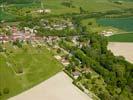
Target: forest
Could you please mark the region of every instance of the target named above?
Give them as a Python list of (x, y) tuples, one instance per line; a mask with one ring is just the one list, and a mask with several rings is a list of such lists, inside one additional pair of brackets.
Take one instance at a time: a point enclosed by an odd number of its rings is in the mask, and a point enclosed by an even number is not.
[[(83, 45), (81, 48), (70, 45), (67, 43), (65, 41), (60, 43), (60, 46), (67, 50), (68, 51), (73, 55), (74, 59), (72, 59), (72, 63), (66, 69), (70, 74), (76, 71), (79, 71), (76, 69), (86, 69), (90, 68), (100, 75), (98, 78), (90, 78), (90, 73), (83, 73), (74, 81), (78, 83), (80, 82), (85, 88), (91, 91), (97, 95), (101, 100), (131, 100), (133, 99), (132, 95), (133, 89), (133, 78), (132, 80), (133, 74), (133, 64), (130, 63), (126, 61), (125, 60), (122, 56), (114, 56), (112, 52), (109, 50), (107, 50), (108, 41), (107, 38), (101, 35), (95, 34), (88, 34), (90, 35), (82, 36), (79, 39), (79, 41), (83, 43), (83, 42), (90, 41), (89, 45)], [(103, 80), (105, 81), (101, 82), (96, 83), (98, 79), (99, 80), (101, 81)], [(79, 61), (80, 61), (81, 65), (78, 65), (80, 64), (76, 62)], [(67, 41), (70, 41), (68, 38)], [(78, 68), (74, 67), (77, 66), (78, 66)]]

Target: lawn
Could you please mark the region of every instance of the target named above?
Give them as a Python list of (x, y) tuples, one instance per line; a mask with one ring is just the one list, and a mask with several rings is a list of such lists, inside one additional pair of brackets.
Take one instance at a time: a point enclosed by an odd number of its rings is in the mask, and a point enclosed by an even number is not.
[[(6, 44), (5, 46), (7, 49), (6, 53), (0, 53), (0, 91), (1, 95), (0, 96), (0, 100), (4, 100), (12, 96), (16, 95), (21, 92), (26, 90), (43, 81), (47, 79), (52, 76), (58, 72), (62, 70), (62, 65), (57, 61), (56, 61), (52, 55), (52, 52), (48, 51), (45, 47), (37, 48), (27, 45), (25, 47), (21, 48), (15, 48), (9, 44), (8, 45)], [(23, 73), (18, 73), (18, 68), (19, 68), (23, 69)], [(9, 93), (3, 93), (5, 88), (9, 90)]]
[(110, 42), (133, 42), (133, 33), (126, 33), (124, 34), (118, 34), (110, 36), (109, 39)]

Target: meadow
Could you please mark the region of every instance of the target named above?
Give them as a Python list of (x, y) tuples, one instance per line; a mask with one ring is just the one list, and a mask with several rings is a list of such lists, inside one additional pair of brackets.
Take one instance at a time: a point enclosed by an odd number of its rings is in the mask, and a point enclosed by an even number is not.
[(110, 36), (109, 39), (110, 42), (133, 42), (133, 33), (126, 33), (124, 34), (118, 34)]
[(14, 47), (10, 44), (7, 44), (3, 46), (6, 48), (6, 52), (1, 52), (0, 55), (0, 100), (6, 100), (6, 99), (15, 95), (30, 88), (47, 79), (52, 76), (58, 72), (62, 70), (62, 66), (59, 62), (55, 60), (52, 54), (53, 53), (49, 51), (44, 47), (37, 48), (30, 45), (26, 45), (22, 48)]

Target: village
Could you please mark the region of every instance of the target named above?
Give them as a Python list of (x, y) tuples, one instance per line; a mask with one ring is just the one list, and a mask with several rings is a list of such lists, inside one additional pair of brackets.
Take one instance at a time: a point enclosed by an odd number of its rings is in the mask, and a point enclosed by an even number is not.
[(133, 23), (133, 0), (0, 0), (0, 100), (133, 100), (133, 94), (132, 96), (133, 88), (133, 73), (132, 75), (133, 67)]
[[(8, 42), (30, 42), (30, 43), (33, 47), (42, 46), (46, 46), (48, 50), (49, 50), (57, 52), (58, 53), (55, 53), (54, 57), (64, 65), (64, 67), (70, 66), (70, 60), (69, 62), (70, 58), (71, 60), (72, 54), (70, 53), (66, 50), (64, 48), (60, 47), (59, 43), (63, 40), (63, 41), (65, 40), (66, 41), (67, 37), (50, 36), (46, 36), (40, 37), (42, 36), (38, 36), (34, 33), (36, 33), (36, 30), (30, 29), (32, 28), (24, 27), (24, 30), (20, 30), (16, 27), (15, 26), (11, 27), (9, 25), (6, 29), (6, 30), (11, 32), (11, 34), (9, 35), (3, 34), (3, 36), (1, 32), (0, 39), (0, 43), (4, 44)], [(79, 48), (83, 48), (81, 47), (86, 46), (88, 45), (89, 47), (89, 41), (90, 43), (89, 39), (87, 42), (82, 42), (78, 41), (80, 37), (81, 36), (70, 36), (71, 41), (67, 41), (68, 42), (70, 42), (73, 46), (77, 46)], [(74, 71), (73, 73), (72, 71), (72, 76), (76, 79), (82, 74), (78, 71)], [(83, 71), (87, 70), (85, 69), (81, 70)], [(79, 63), (81, 63), (80, 60)]]
[[(9, 35), (3, 34), (3, 36), (1, 32), (0, 39), (0, 43), (4, 43), (2, 44), (9, 42), (29, 42), (33, 47), (42, 46), (46, 46), (47, 49), (55, 53), (54, 54), (55, 59), (57, 59), (64, 67), (64, 71), (67, 67), (72, 66), (73, 66), (72, 64), (72, 63), (76, 63), (72, 61), (73, 55), (74, 54), (72, 54), (64, 48), (60, 46), (60, 42), (63, 41), (64, 41), (69, 44), (78, 48), (82, 48), (84, 46), (88, 46), (89, 48), (90, 44), (90, 40), (84, 41), (80, 41), (80, 39), (82, 36), (83, 35), (79, 36), (62, 37), (56, 36), (38, 36), (36, 35), (37, 31), (28, 27), (24, 27), (23, 30), (19, 30), (17, 27), (13, 26), (14, 27), (7, 26), (6, 30), (11, 32), (11, 34)], [(72, 77), (73, 77), (74, 80), (79, 79), (77, 78), (83, 74), (81, 73), (94, 73), (94, 72), (90, 70), (92, 69), (84, 68), (80, 69), (77, 67), (82, 66), (82, 64), (80, 60), (76, 60), (78, 61), (76, 62), (80, 64), (78, 66), (74, 66), (75, 67), (74, 71), (70, 72), (66, 72)], [(96, 76), (94, 74), (94, 78), (95, 77), (98, 77), (96, 73)], [(106, 32), (109, 33), (110, 35), (110, 32)], [(45, 20), (44, 22), (46, 22)]]

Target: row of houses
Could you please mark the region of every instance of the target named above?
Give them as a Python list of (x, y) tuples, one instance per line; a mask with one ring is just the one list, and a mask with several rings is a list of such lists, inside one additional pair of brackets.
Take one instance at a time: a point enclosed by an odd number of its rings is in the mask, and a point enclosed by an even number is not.
[(23, 30), (19, 30), (17, 27), (13, 26), (12, 27), (10, 26), (6, 26), (6, 30), (10, 32), (11, 34), (10, 35), (6, 35), (6, 33), (1, 33), (0, 36), (0, 42), (5, 43), (6, 42), (20, 40), (24, 41), (37, 40), (41, 39), (41, 37), (35, 35), (36, 31), (30, 28), (26, 27), (25, 26)]
[(38, 38), (33, 34), (28, 35), (30, 34), (23, 34), (25, 35), (21, 34), (15, 34), (17, 33), (10, 35), (9, 36), (5, 35), (0, 35), (0, 42), (5, 43), (5, 42), (14, 41), (20, 40), (25, 41), (34, 40)]
[(74, 26), (72, 22), (71, 21), (57, 20), (52, 22), (47, 20), (43, 20), (42, 18), (41, 22), (42, 26), (46, 29), (53, 30), (62, 30), (67, 28), (72, 29), (74, 29)]

